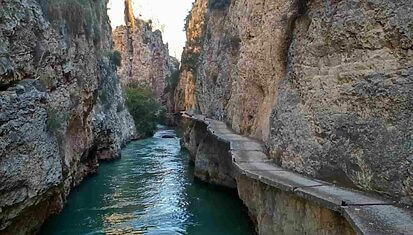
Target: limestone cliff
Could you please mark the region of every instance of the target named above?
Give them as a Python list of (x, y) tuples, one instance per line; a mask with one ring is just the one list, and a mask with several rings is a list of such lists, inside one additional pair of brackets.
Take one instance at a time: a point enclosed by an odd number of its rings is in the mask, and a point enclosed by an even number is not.
[(84, 1), (72, 0), (57, 1), (45, 0), (0, 0), (0, 234), (33, 234), (48, 216), (61, 210), (64, 201), (70, 190), (89, 174), (96, 171), (99, 159), (111, 159), (120, 155), (120, 147), (135, 135), (134, 125), (130, 115), (125, 108), (120, 84), (113, 64), (111, 60), (112, 46), (111, 29), (106, 11), (106, 0), (88, 0)]
[(386, 195), (402, 203), (413, 204), (413, 149), (412, 144), (413, 128), (413, 52), (413, 2), (409, 0), (392, 1), (388, 0), (313, 1), (297, 0), (267, 1), (263, 0), (196, 0), (187, 24), (188, 42), (183, 56), (181, 73), (175, 99), (176, 111), (192, 109), (209, 117), (227, 122), (239, 133), (262, 139), (266, 144), (272, 158), (283, 167), (321, 179)]
[(190, 110), (194, 111), (196, 109), (195, 84), (196, 80), (198, 59), (202, 49), (203, 37), (205, 29), (205, 14), (207, 7), (207, 0), (195, 1), (191, 11), (187, 17), (185, 26), (187, 41), (182, 56), (179, 77), (179, 81), (176, 85), (174, 95), (174, 111), (177, 112), (185, 110)]
[[(127, 26), (118, 26), (113, 33), (113, 38), (116, 49), (121, 52), (122, 56), (121, 66), (118, 70), (118, 74), (121, 79), (121, 82), (125, 85), (137, 83), (138, 84), (150, 87), (153, 91), (158, 101), (166, 107), (168, 111), (172, 111), (171, 97), (173, 93), (174, 82), (177, 81), (179, 63), (177, 59), (169, 55), (168, 45), (163, 43), (162, 34), (159, 30), (152, 31), (151, 23), (135, 18), (133, 30), (130, 23), (126, 22)], [(127, 14), (134, 16), (131, 12)]]

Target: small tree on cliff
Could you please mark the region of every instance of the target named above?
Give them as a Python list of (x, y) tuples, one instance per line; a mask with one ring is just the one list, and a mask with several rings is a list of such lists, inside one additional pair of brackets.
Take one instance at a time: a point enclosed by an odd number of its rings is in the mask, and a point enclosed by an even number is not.
[(129, 85), (126, 89), (126, 105), (134, 120), (138, 133), (143, 137), (147, 137), (153, 135), (156, 129), (156, 126), (160, 121), (163, 111), (162, 106), (156, 101), (152, 92), (149, 88), (144, 87), (136, 85)]

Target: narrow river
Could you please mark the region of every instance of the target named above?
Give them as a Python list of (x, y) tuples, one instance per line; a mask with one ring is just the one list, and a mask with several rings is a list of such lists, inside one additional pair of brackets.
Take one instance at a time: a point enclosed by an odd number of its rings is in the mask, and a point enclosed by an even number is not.
[(102, 163), (98, 174), (86, 180), (70, 194), (67, 205), (61, 214), (49, 220), (45, 225), (40, 233), (45, 235), (76, 234), (157, 234), (232, 235), (253, 234), (253, 228), (243, 207), (235, 192), (225, 190), (198, 182), (193, 177), (193, 169), (188, 163), (187, 153), (181, 150), (178, 138), (168, 139), (163, 139), (164, 134), (176, 136), (175, 130), (159, 129), (153, 138), (137, 141), (130, 144), (123, 150), (121, 159), (110, 163)]

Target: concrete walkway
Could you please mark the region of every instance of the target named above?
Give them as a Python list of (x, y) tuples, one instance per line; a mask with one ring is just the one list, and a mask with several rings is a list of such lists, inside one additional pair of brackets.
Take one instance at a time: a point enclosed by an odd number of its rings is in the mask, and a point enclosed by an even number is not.
[(266, 156), (265, 151), (264, 144), (260, 141), (236, 134), (222, 122), (207, 118), (201, 115), (192, 115), (184, 112), (182, 116), (189, 119), (206, 124), (208, 132), (223, 142), (230, 144), (230, 153), (234, 165), (240, 173), (265, 184), (287, 192), (293, 193), (300, 197), (318, 204), (339, 213), (347, 219), (357, 233), (362, 234), (386, 235), (393, 234), (409, 234), (413, 235), (413, 213), (411, 211), (397, 207), (394, 202), (358, 191), (350, 189), (342, 188), (330, 183), (310, 178), (288, 170), (283, 169), (275, 164)]

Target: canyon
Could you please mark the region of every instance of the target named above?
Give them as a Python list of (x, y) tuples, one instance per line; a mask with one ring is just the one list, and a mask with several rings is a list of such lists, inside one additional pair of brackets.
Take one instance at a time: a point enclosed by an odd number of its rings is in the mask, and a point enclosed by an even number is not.
[[(124, 85), (132, 85), (137, 84), (151, 88), (154, 92), (156, 98), (170, 113), (173, 109), (172, 104), (174, 81), (177, 81), (179, 65), (179, 61), (175, 58), (169, 55), (168, 45), (164, 45), (161, 31), (157, 30), (153, 32), (151, 22), (146, 22), (140, 19), (135, 18), (133, 11), (126, 9), (127, 14), (131, 16), (134, 22), (133, 26), (118, 26), (113, 33), (114, 47), (122, 53), (121, 67), (117, 71), (119, 77)], [(126, 21), (126, 25), (132, 25), (132, 24)]]
[(178, 126), (182, 133), (181, 146), (187, 149), (197, 180), (235, 190), (246, 207), (258, 234), (413, 234), (413, 76), (413, 2), (409, 0), (330, 0), (286, 0), (276, 1), (254, 0), (195, 0), (185, 23), (187, 41), (180, 62), (169, 55), (168, 45), (163, 42), (161, 31), (152, 29), (152, 23), (135, 18), (130, 0), (125, 0), (125, 25), (112, 30), (106, 7), (108, 0), (20, 0), (0, 0), (0, 234), (36, 234), (47, 219), (61, 211), (70, 192), (88, 176), (98, 171), (99, 161), (119, 158), (123, 146), (141, 136), (126, 106), (125, 87), (138, 85), (149, 88), (167, 113), (167, 122)]
[[(114, 60), (116, 52), (106, 6), (107, 0), (88, 1), (12, 0), (0, 0), (0, 234), (35, 234), (48, 217), (61, 211), (70, 190), (80, 184), (85, 177), (98, 171), (99, 161), (119, 158), (121, 149), (130, 141), (140, 136), (126, 107), (123, 90), (128, 78), (120, 79), (126, 72), (128, 63), (118, 68)], [(140, 37), (146, 35), (148, 48), (154, 44), (156, 48), (151, 53), (149, 60), (153, 59), (153, 67), (165, 61), (171, 62), (162, 74), (149, 75), (155, 82), (156, 88), (160, 90), (159, 95), (164, 95), (166, 77), (170, 75), (178, 63), (170, 57), (166, 46), (157, 32), (153, 33), (141, 22), (137, 26)]]

